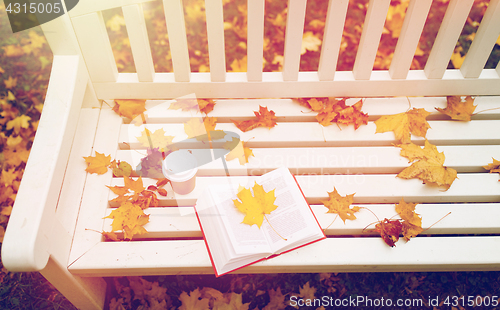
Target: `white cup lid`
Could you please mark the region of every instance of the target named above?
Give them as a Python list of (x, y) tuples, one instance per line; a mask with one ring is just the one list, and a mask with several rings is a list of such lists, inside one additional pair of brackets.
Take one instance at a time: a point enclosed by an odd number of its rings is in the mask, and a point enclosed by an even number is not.
[(174, 182), (184, 182), (194, 177), (198, 170), (197, 165), (196, 157), (187, 150), (178, 150), (168, 154), (163, 161), (162, 170), (165, 177)]

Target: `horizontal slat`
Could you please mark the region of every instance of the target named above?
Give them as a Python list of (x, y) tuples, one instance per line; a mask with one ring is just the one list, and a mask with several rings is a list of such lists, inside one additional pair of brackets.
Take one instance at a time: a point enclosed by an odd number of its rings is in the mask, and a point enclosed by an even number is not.
[[(324, 127), (318, 123), (296, 122), (294, 123), (279, 123), (270, 130), (263, 127), (257, 128), (247, 132), (242, 132), (233, 124), (217, 124), (216, 129), (234, 132), (238, 134), (243, 141), (248, 141), (248, 147), (300, 147), (351, 146), (389, 146), (396, 142), (394, 132), (376, 133), (376, 126), (372, 121), (356, 130), (351, 126), (340, 128), (334, 125)], [(452, 121), (429, 121), (431, 128), (427, 132), (426, 137), (433, 145), (459, 145), (500, 144), (500, 131), (490, 130), (494, 128), (500, 128), (500, 120), (480, 120), (467, 123)], [(136, 138), (144, 131), (144, 126), (122, 125), (119, 139), (122, 148), (128, 148), (139, 149), (144, 148)], [(169, 135), (175, 137), (172, 142), (179, 142), (187, 139), (187, 135), (184, 131), (184, 124), (147, 124), (147, 128), (153, 132), (161, 128)], [(188, 148), (205, 148), (205, 144), (196, 141), (190, 140), (181, 146)], [(418, 141), (422, 144), (423, 137), (413, 137), (413, 141)]]
[[(418, 204), (415, 211), (421, 216), (423, 229), (430, 228), (421, 233), (427, 235), (434, 234), (500, 234), (500, 228), (497, 220), (500, 215), (500, 203), (454, 204), (443, 203), (441, 204)], [(327, 213), (327, 208), (322, 205), (310, 205), (322, 228), (327, 236), (344, 235), (368, 236), (378, 234), (373, 231), (378, 216), (379, 220), (399, 218), (396, 213), (394, 204), (370, 204), (357, 206), (366, 207), (373, 212), (363, 209), (356, 213), (357, 220), (348, 220), (344, 223), (336, 214)], [(134, 237), (134, 240), (156, 238), (203, 237), (192, 206), (179, 208), (173, 207), (159, 207), (146, 209), (145, 213), (150, 215), (150, 222), (144, 226), (147, 230), (147, 234)], [(104, 230), (110, 231), (111, 219), (105, 219)], [(108, 209), (106, 215), (110, 213), (113, 209)], [(445, 218), (439, 221), (446, 214)], [(487, 218), (483, 214), (488, 214)]]
[(309, 97), (376, 97), (399, 96), (433, 96), (456, 95), (500, 95), (500, 80), (499, 75), (495, 69), (484, 69), (478, 79), (465, 79), (459, 70), (447, 70), (442, 79), (427, 79), (423, 70), (411, 70), (406, 79), (396, 80), (391, 79), (388, 71), (372, 71), (370, 80), (355, 80), (352, 71), (340, 71), (336, 73), (333, 81), (320, 81), (317, 72), (299, 72), (297, 81), (283, 81), (282, 72), (263, 72), (263, 81), (248, 83), (245, 72), (227, 72), (226, 77), (226, 83), (210, 83), (210, 73), (192, 73), (190, 83), (175, 82), (174, 73), (156, 73), (154, 82), (148, 82), (138, 83), (137, 73), (119, 73), (117, 83), (102, 82), (93, 84), (100, 99), (156, 99), (175, 98), (194, 93), (201, 98), (286, 98)]
[[(294, 122), (299, 121), (304, 122), (308, 121), (315, 122), (317, 113), (300, 105), (296, 99), (217, 99), (213, 110), (207, 115), (211, 117), (217, 117), (217, 122), (222, 123), (234, 120), (242, 120), (254, 117), (254, 111), (258, 111), (260, 106), (266, 107), (275, 112), (279, 122)], [(350, 98), (346, 100), (346, 105), (351, 105), (362, 99), (363, 101), (362, 111), (369, 115), (369, 120), (373, 121), (384, 115), (390, 115), (404, 112), (410, 108), (422, 108), (431, 113), (426, 120), (451, 119), (439, 112), (434, 108), (446, 108), (447, 102), (446, 97), (391, 97), (389, 98)], [(146, 117), (147, 123), (183, 123), (194, 117), (199, 117), (203, 115), (194, 111), (187, 111), (168, 109), (175, 100), (146, 100)], [(481, 96), (475, 98), (474, 103), (477, 107), (474, 111), (479, 114), (472, 115), (472, 119), (500, 119), (500, 96)]]
[[(236, 273), (248, 273), (339, 272), (377, 272), (400, 271), (452, 271), (475, 270), (500, 270), (500, 237), (496, 236), (464, 237), (460, 238), (448, 237), (417, 237), (406, 243), (400, 239), (395, 248), (391, 248), (385, 244), (381, 238), (330, 238), (236, 271)], [(68, 268), (72, 273), (88, 276), (119, 276), (177, 274), (214, 274), (204, 241), (200, 240), (117, 242), (98, 244)]]
[[(358, 173), (369, 174), (398, 173), (410, 165), (408, 160), (400, 155), (401, 148), (392, 147), (326, 147), (316, 148), (312, 147), (296, 148), (256, 148), (252, 149), (253, 154), (246, 165), (241, 165), (238, 160), (232, 160), (226, 163), (232, 175), (260, 175), (283, 166), (287, 167), (295, 174), (306, 174), (310, 173), (323, 174), (354, 174)], [(492, 161), (492, 157), (500, 157), (500, 145), (485, 145), (481, 146), (441, 146), (437, 149), (446, 156), (444, 165), (460, 172), (485, 172), (484, 166)], [(142, 151), (130, 150), (119, 150), (115, 159), (128, 162), (135, 169), (145, 157)], [(197, 176), (226, 175), (220, 162), (213, 161), (199, 167)], [(198, 149), (191, 150), (195, 156)]]
[[(468, 173), (460, 174), (447, 191), (442, 188), (423, 185), (421, 181), (416, 179), (406, 180), (398, 178), (393, 174), (379, 175), (365, 175), (361, 174), (349, 175), (297, 175), (296, 178), (309, 204), (315, 204), (328, 198), (327, 192), (332, 191), (334, 187), (341, 193), (351, 194), (355, 192), (354, 203), (396, 203), (403, 197), (408, 201), (421, 203), (464, 202), (498, 202), (500, 198), (498, 175), (486, 173)], [(166, 197), (158, 197), (161, 206), (191, 206), (195, 204), (196, 200), (207, 187), (214, 184), (240, 184), (246, 186), (253, 184), (254, 176), (244, 177), (209, 177), (197, 176), (196, 181), (196, 186), (192, 193), (174, 196), (169, 184), (165, 187), (170, 194)], [(112, 186), (123, 186), (123, 179), (115, 178), (111, 181)], [(152, 179), (143, 179), (143, 183), (147, 186), (157, 183)], [(110, 192), (109, 199), (114, 199), (115, 195)]]

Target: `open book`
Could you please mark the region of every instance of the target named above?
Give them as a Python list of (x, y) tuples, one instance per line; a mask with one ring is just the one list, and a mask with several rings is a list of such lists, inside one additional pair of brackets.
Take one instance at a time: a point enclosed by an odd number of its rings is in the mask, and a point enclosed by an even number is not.
[[(218, 276), (271, 257), (326, 238), (322, 230), (295, 179), (288, 169), (283, 167), (258, 177), (255, 181), (262, 186), (266, 192), (275, 190), (276, 201), (273, 203), (279, 207), (266, 216), (260, 228), (256, 225), (249, 225), (242, 223), (245, 214), (239, 211), (235, 206), (233, 200), (237, 199), (238, 184), (215, 185), (208, 187), (198, 200), (195, 209), (205, 240), (216, 276)], [(253, 187), (254, 181), (250, 184), (242, 184), (245, 188)]]

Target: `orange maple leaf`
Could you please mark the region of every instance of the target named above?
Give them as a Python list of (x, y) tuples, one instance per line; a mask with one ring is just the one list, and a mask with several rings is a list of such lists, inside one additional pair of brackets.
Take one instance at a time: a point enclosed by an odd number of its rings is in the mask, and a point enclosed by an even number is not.
[(426, 133), (430, 126), (426, 120), (426, 117), (431, 113), (421, 109), (414, 108), (411, 110), (406, 112), (393, 115), (382, 116), (374, 122), (377, 126), (376, 133), (381, 133), (389, 131), (393, 131), (397, 140), (404, 144), (411, 142), (411, 134), (422, 137), (426, 137)]
[(466, 96), (463, 102), (460, 96), (447, 96), (447, 106), (445, 109), (435, 108), (440, 112), (449, 116), (453, 119), (456, 120), (466, 121), (470, 121), (476, 107), (474, 104), (474, 99), (470, 96)]
[(251, 130), (258, 127), (266, 127), (270, 128), (274, 127), (277, 123), (276, 122), (277, 118), (274, 111), (269, 110), (265, 107), (259, 106), (259, 112), (254, 111), (256, 118), (248, 120), (243, 121), (239, 121), (233, 120), (232, 121), (236, 126), (239, 129), (244, 132)]
[(276, 197), (274, 191), (274, 189), (268, 192), (265, 192), (262, 185), (260, 185), (255, 182), (253, 188), (253, 195), (251, 189), (240, 188), (237, 197), (242, 201), (234, 200), (233, 201), (238, 210), (246, 214), (246, 215), (242, 223), (252, 225), (256, 224), (260, 228), (262, 224), (265, 214), (269, 214), (277, 208), (278, 206), (274, 204)]
[(348, 220), (346, 219), (353, 220), (357, 217), (353, 214), (360, 210), (360, 207), (356, 206), (350, 207), (353, 202), (353, 198), (354, 194), (348, 195), (342, 197), (337, 191), (334, 186), (334, 191), (328, 192), (329, 196), (329, 200), (320, 200), (328, 210), (327, 213), (333, 213), (338, 214), (343, 221)]
[(112, 110), (121, 116), (124, 116), (130, 119), (133, 119), (139, 115), (146, 111), (145, 104), (146, 100), (134, 99), (115, 99), (115, 105)]
[(319, 123), (324, 126), (328, 126), (334, 123), (347, 125), (354, 124), (356, 130), (363, 124), (367, 124), (368, 120), (368, 115), (362, 112), (361, 110), (363, 103), (361, 99), (353, 105), (350, 106), (346, 105), (346, 99), (338, 100), (334, 98), (323, 98), (300, 98), (298, 103), (318, 113), (316, 118)]
[(457, 177), (457, 170), (443, 166), (445, 159), (445, 155), (437, 150), (436, 146), (430, 143), (426, 139), (424, 149), (419, 146), (412, 143), (409, 144), (395, 145), (402, 148), (400, 155), (409, 159), (409, 162), (413, 162), (411, 166), (406, 168), (397, 175), (398, 177), (406, 179), (417, 178), (421, 180), (426, 184), (428, 183), (446, 187), (446, 191)]
[(110, 155), (106, 156), (102, 153), (95, 152), (96, 155), (94, 156), (83, 157), (89, 166), (84, 170), (90, 173), (95, 173), (101, 175), (107, 172), (108, 168), (111, 164), (111, 157)]

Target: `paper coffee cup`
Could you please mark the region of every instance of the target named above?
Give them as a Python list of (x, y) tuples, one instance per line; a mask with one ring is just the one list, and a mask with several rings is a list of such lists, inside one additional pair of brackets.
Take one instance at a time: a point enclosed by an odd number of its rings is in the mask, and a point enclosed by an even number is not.
[(198, 172), (196, 157), (187, 150), (178, 150), (171, 153), (163, 160), (162, 169), (164, 176), (171, 181), (172, 187), (175, 193), (183, 195), (190, 193), (195, 188), (196, 174)]

